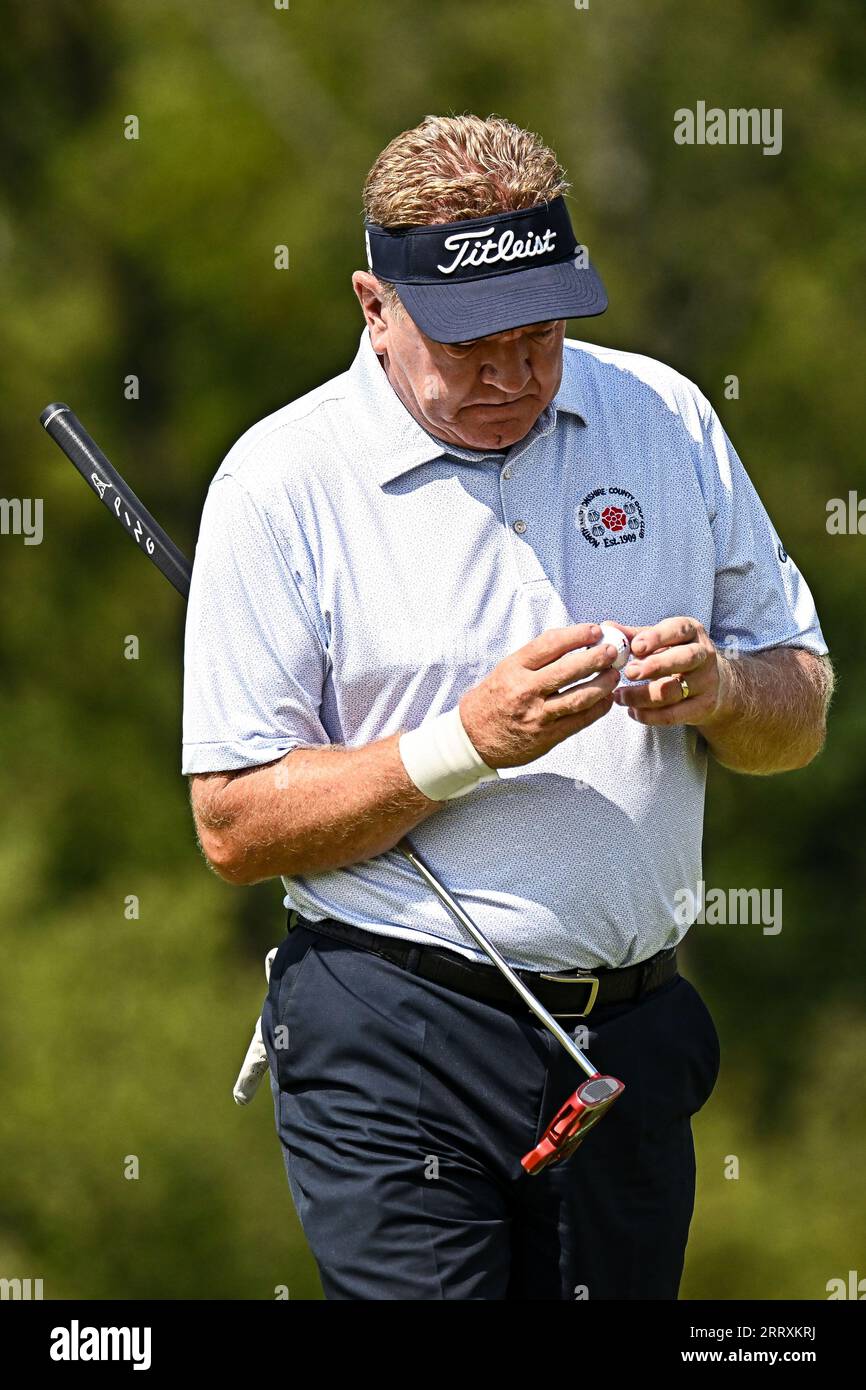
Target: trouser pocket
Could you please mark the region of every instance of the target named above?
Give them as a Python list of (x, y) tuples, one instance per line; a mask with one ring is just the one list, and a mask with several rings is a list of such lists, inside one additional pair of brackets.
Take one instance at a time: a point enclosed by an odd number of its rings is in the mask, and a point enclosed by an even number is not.
[(281, 945), (273, 962), (268, 991), (262, 1011), (262, 1035), (272, 1075), (281, 1089), (288, 1084), (288, 1068), (292, 1045), (291, 1030), (288, 1019), (289, 1004), (307, 961), (311, 956), (316, 940), (316, 934), (298, 926), (293, 929)]

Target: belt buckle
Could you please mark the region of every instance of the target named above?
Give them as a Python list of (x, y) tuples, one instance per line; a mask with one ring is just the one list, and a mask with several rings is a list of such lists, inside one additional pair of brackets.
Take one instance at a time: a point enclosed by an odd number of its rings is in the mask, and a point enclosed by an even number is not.
[(590, 1013), (596, 1001), (599, 988), (599, 980), (597, 976), (588, 974), (568, 975), (560, 975), (541, 972), (540, 978), (556, 983), (569, 984), (584, 984), (590, 987), (589, 997), (585, 1008), (581, 1011), (555, 1013), (553, 1017), (585, 1017)]

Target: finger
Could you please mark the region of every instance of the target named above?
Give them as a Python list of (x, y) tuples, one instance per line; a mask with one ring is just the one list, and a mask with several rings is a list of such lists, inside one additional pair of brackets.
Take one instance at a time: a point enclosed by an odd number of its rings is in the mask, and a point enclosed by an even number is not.
[(602, 672), (594, 678), (565, 693), (558, 693), (547, 697), (544, 702), (544, 722), (579, 714), (600, 700), (610, 700), (619, 682), (619, 673), (609, 669)]
[(710, 654), (706, 648), (697, 641), (688, 645), (666, 647), (661, 651), (637, 661), (631, 659), (625, 668), (625, 674), (629, 679), (640, 680), (650, 679), (697, 670), (705, 664)]
[(702, 626), (697, 620), (689, 617), (672, 617), (661, 621), (654, 625), (638, 630), (631, 644), (634, 654), (642, 657), (661, 648), (691, 642), (697, 637)]
[(547, 666), (539, 673), (537, 688), (542, 695), (559, 694), (566, 686), (585, 679), (593, 674), (610, 668), (617, 657), (616, 647), (608, 643), (601, 643), (572, 652)]
[(587, 709), (574, 716), (564, 716), (557, 723), (567, 737), (572, 734), (586, 728), (609, 713), (613, 706), (612, 696), (608, 694), (603, 698), (596, 701)]
[(648, 726), (662, 726), (694, 724), (700, 725), (711, 710), (712, 702), (705, 699), (697, 700), (694, 696), (677, 703), (649, 709), (631, 709), (627, 711), (628, 717)]
[[(616, 703), (628, 709), (651, 709), (683, 703), (684, 696), (678, 677), (669, 677), (664, 679), (653, 681), (645, 685), (628, 686), (624, 685), (618, 688), (615, 695)], [(690, 688), (689, 702), (693, 703), (703, 692)]]
[(602, 631), (598, 624), (583, 623), (562, 628), (548, 630), (519, 649), (517, 655), (525, 669), (537, 670), (556, 660), (576, 648), (587, 647), (598, 641)]
[(613, 706), (612, 696), (608, 694), (594, 702), (591, 706), (575, 713), (565, 714), (557, 718), (549, 727), (555, 729), (557, 733), (557, 743), (595, 722), (609, 713)]

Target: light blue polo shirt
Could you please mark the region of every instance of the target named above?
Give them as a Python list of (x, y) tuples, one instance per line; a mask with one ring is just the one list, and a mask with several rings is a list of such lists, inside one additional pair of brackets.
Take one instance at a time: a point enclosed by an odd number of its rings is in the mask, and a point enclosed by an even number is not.
[[(363, 746), (448, 710), (504, 657), (549, 628), (605, 619), (645, 626), (671, 615), (693, 615), (727, 651), (747, 652), (787, 645), (827, 652), (809, 588), (782, 544), (713, 409), (691, 381), (653, 359), (566, 339), (560, 390), (526, 437), (503, 454), (459, 450), (437, 440), (414, 420), (390, 385), (365, 328), (351, 368), (251, 427), (231, 449), (212, 481), (201, 519), (186, 625), (182, 772), (244, 769), (271, 762), (297, 746)], [(539, 759), (448, 803), (410, 833), (416, 848), (513, 965), (535, 969), (627, 965), (681, 939), (675, 894), (699, 881), (707, 747), (692, 727), (646, 728), (618, 708)], [(336, 871), (284, 879), (287, 903), (312, 920), (330, 916), (373, 931), (480, 955), (398, 851)]]

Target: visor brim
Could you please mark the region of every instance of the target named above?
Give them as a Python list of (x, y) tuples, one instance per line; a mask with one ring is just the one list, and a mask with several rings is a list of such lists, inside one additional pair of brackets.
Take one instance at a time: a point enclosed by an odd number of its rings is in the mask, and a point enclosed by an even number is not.
[(570, 260), (561, 264), (527, 269), (507, 274), (445, 284), (398, 283), (395, 288), (408, 313), (424, 334), (433, 340), (447, 344), (483, 337), (529, 324), (561, 319), (596, 316), (606, 311), (608, 300), (602, 281), (592, 265), (578, 267)]

